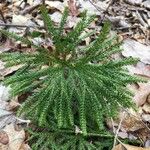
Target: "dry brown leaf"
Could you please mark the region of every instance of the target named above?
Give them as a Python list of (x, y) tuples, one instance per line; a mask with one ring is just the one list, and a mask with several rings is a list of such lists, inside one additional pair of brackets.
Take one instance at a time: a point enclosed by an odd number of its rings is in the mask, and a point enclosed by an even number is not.
[(143, 6), (149, 9), (150, 9), (150, 1), (148, 0), (147, 0), (143, 2)]
[(1, 131), (0, 134), (0, 143), (5, 145), (9, 143), (9, 138), (7, 134), (5, 133), (7, 132)]
[(116, 146), (114, 146), (116, 147), (111, 150), (150, 150), (150, 148), (145, 148), (133, 146), (125, 144), (120, 144)]
[(150, 114), (143, 114), (142, 117), (143, 120), (150, 123)]
[(51, 15), (50, 15), (53, 22), (58, 23), (60, 23), (62, 16), (63, 15), (59, 12), (55, 12)]
[(141, 129), (145, 128), (145, 127), (141, 121), (137, 113), (137, 115), (135, 114), (136, 113), (132, 114), (133, 112), (130, 111), (130, 114), (126, 113), (125, 119), (122, 121), (122, 126), (123, 130), (127, 131), (125, 132), (132, 131), (133, 132), (138, 130)]
[(67, 22), (67, 27), (71, 28), (75, 26), (81, 19), (76, 17), (73, 17), (69, 16)]
[(14, 66), (7, 68), (0, 69), (0, 75), (3, 77), (7, 75), (12, 73), (13, 72), (14, 72), (21, 68), (23, 65), (18, 65)]
[(8, 101), (10, 96), (9, 91), (12, 89), (9, 87), (7, 87), (0, 84), (0, 101)]
[(31, 149), (28, 144), (23, 143), (20, 148), (19, 150), (31, 150)]
[(142, 76), (150, 78), (150, 65), (147, 65), (141, 62), (138, 62), (136, 66), (128, 66), (128, 69), (130, 73)]
[(63, 12), (64, 8), (64, 4), (62, 2), (58, 1), (50, 1), (46, 0), (45, 3), (46, 4), (47, 4), (50, 9), (53, 10), (55, 9), (60, 11)]
[(150, 115), (150, 104), (146, 103), (145, 103), (142, 108), (145, 113), (149, 113)]
[[(4, 131), (7, 135), (8, 140), (7, 138), (8, 142), (9, 141), (7, 145), (7, 150), (19, 150), (21, 146), (25, 139), (25, 134), (24, 130), (18, 131), (16, 131), (14, 125), (12, 124), (8, 125), (3, 129), (3, 133)], [(5, 144), (0, 143), (0, 147), (3, 147), (1, 146)], [(5, 145), (6, 147), (6, 144)]]
[(87, 14), (88, 13), (89, 14), (93, 14), (100, 15), (101, 13), (102, 12), (106, 10), (109, 5), (110, 4), (105, 1), (101, 2), (103, 1), (97, 1), (96, 3), (96, 1), (92, 4), (90, 3), (94, 1), (89, 2), (91, 1), (79, 0), (80, 6), (79, 12), (80, 11), (81, 12), (85, 10), (88, 10)]
[(120, 132), (118, 133), (118, 137), (120, 137), (122, 139), (127, 139), (128, 137), (128, 133), (124, 132)]
[[(8, 102), (9, 98), (10, 100), (9, 96), (9, 92), (10, 88), (8, 88), (2, 85), (0, 85), (0, 129), (1, 129), (8, 124), (16, 122), (17, 118), (16, 117), (13, 113), (12, 110), (20, 105), (18, 104), (17, 99), (15, 100), (14, 98), (12, 101)], [(20, 119), (20, 123), (22, 122)]]
[(1, 129), (6, 126), (6, 125), (11, 123), (15, 123), (16, 119), (16, 118), (12, 112), (6, 110), (0, 109), (0, 129)]
[(73, 0), (69, 0), (68, 2), (68, 6), (71, 13), (71, 16), (78, 16), (79, 12), (77, 6), (77, 2)]
[(149, 98), (150, 100), (149, 96), (150, 92), (150, 83), (149, 82), (147, 83), (143, 83), (128, 85), (127, 87), (130, 91), (134, 93), (134, 98), (133, 99), (137, 106), (142, 106), (145, 102), (146, 104), (146, 100), (149, 104)]
[(124, 40), (123, 48), (124, 50), (122, 52), (123, 56), (128, 57), (132, 56), (134, 58), (139, 58), (141, 62), (145, 63), (146, 64), (150, 64), (150, 46), (147, 46), (140, 43), (134, 40), (130, 39), (125, 39), (127, 40)]
[(7, 39), (5, 43), (1, 45), (0, 46), (0, 52), (5, 52), (10, 50), (14, 47), (14, 43), (11, 41), (13, 40)]
[[(138, 111), (138, 113), (131, 109), (129, 110), (127, 111), (129, 112), (126, 112), (122, 121), (118, 136), (120, 137), (124, 137), (122, 138), (129, 136), (125, 133), (132, 132), (136, 132), (141, 129), (144, 129), (145, 127), (145, 126), (141, 120), (140, 114)], [(107, 119), (107, 124), (111, 130), (112, 129), (114, 128), (114, 130), (115, 128), (114, 133), (116, 132), (115, 130), (117, 129), (121, 119), (122, 119), (123, 116), (121, 115), (123, 114), (121, 110), (119, 117), (118, 115), (118, 119), (113, 120), (113, 124), (112, 125), (112, 121), (108, 120)], [(139, 111), (141, 111), (140, 109)]]
[(150, 139), (146, 139), (148, 140), (145, 142), (145, 147), (150, 147)]
[(117, 145), (111, 150), (123, 150), (122, 147), (122, 145), (120, 144), (118, 145)]
[(150, 150), (150, 148), (145, 148), (133, 146), (125, 144), (122, 145), (128, 150)]
[(26, 25), (31, 18), (30, 19), (30, 15), (26, 16), (21, 15), (17, 15), (13, 14), (12, 24), (21, 25)]
[(142, 4), (142, 1), (144, 0), (126, 0), (124, 1), (130, 4), (135, 5), (135, 4), (138, 5)]
[(135, 95), (133, 99), (137, 105), (137, 106), (141, 106), (146, 102), (147, 98), (150, 93), (150, 83), (139, 83), (139, 88), (135, 94)]

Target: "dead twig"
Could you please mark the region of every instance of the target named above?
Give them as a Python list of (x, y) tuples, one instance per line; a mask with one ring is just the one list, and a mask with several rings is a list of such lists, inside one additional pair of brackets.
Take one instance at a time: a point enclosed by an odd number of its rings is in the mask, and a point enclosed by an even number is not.
[[(21, 25), (10, 24), (4, 23), (0, 23), (0, 26), (9, 27), (17, 27), (28, 28), (26, 27), (31, 28), (35, 28), (37, 26), (33, 26)], [(40, 26), (40, 28), (41, 28), (41, 27)]]
[(90, 0), (88, 1), (99, 11), (101, 11), (101, 9)]
[(146, 29), (148, 26), (143, 19), (138, 11), (136, 11), (136, 13), (137, 17), (143, 27), (144, 26)]
[(0, 9), (0, 14), (2, 18), (4, 23), (6, 23), (6, 20), (4, 16), (2, 11)]
[(23, 10), (20, 14), (23, 15), (30, 13), (41, 5), (42, 4), (35, 4), (37, 5), (31, 6)]
[[(10, 24), (0, 23), (0, 26), (9, 27), (14, 27), (27, 28), (34, 28), (45, 29), (45, 27), (43, 26), (37, 26), (39, 25), (35, 26), (27, 25), (22, 25)], [(73, 29), (69, 27), (64, 27), (64, 29), (69, 30)], [(96, 29), (96, 27), (89, 27), (89, 29)]]
[(118, 128), (115, 135), (113, 147), (114, 149), (116, 144), (118, 137), (117, 139), (119, 131), (121, 127), (123, 120), (125, 116), (125, 112), (124, 111), (122, 117), (118, 126)]

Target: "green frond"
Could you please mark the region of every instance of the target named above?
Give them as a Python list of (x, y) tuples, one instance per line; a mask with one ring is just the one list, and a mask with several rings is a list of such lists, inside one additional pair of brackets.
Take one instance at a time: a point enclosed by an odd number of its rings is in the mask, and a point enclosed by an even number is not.
[(79, 36), (80, 37), (76, 40), (77, 41), (71, 44), (70, 45), (68, 48), (72, 53), (72, 55), (74, 55), (76, 48), (82, 41), (88, 37), (89, 37), (95, 33), (97, 32), (95, 30), (88, 33), (83, 34), (85, 35)]
[(86, 12), (85, 13), (83, 16), (83, 18), (81, 18), (81, 22), (80, 20), (78, 24), (77, 22), (77, 24), (73, 30), (73, 32), (72, 30), (69, 34), (68, 32), (67, 39), (70, 39), (72, 43), (73, 42), (75, 42), (79, 39), (78, 38), (80, 35), (84, 30), (84, 29), (88, 27), (93, 20), (94, 22), (95, 17), (96, 19), (95, 15), (94, 15), (87, 17)]
[[(58, 130), (52, 131), (50, 130), (44, 131), (44, 129), (42, 130), (36, 131), (28, 130), (28, 131), (32, 136), (32, 138), (30, 140), (32, 143), (35, 139), (36, 143), (32, 145), (32, 149), (38, 150), (43, 148), (43, 144), (45, 147), (45, 149), (50, 149), (54, 148), (54, 150), (70, 150), (68, 149), (75, 150), (80, 150), (78, 149), (85, 150), (94, 150), (98, 149), (101, 150), (105, 150), (105, 148), (111, 148), (113, 141), (113, 136), (110, 135), (106, 136), (106, 137), (101, 134), (100, 136), (100, 134), (96, 136), (93, 135), (92, 138), (90, 136), (86, 137), (82, 136), (83, 135), (73, 133), (73, 131), (69, 132), (67, 132), (62, 130)], [(106, 141), (108, 143), (105, 145)]]
[(18, 35), (12, 32), (8, 32), (10, 31), (0, 29), (0, 33), (4, 34), (4, 35), (16, 40), (16, 41), (20, 41), (25, 44), (30, 45), (32, 45), (32, 42), (26, 38), (18, 36)]
[(115, 61), (117, 60), (113, 61), (111, 61), (106, 64), (104, 64), (104, 66), (108, 66), (112, 67), (112, 66), (117, 68), (118, 67), (122, 67), (122, 66), (135, 64), (140, 60), (136, 59), (135, 59), (131, 57), (128, 58)]
[(45, 6), (41, 6), (40, 9), (43, 21), (44, 21), (45, 26), (47, 29), (49, 34), (53, 37), (56, 35), (56, 29), (55, 29), (52, 21), (49, 15), (48, 16), (47, 8), (46, 10)]
[(64, 10), (60, 24), (58, 30), (58, 39), (60, 35), (61, 36), (62, 36), (64, 28), (64, 26), (67, 20), (68, 14), (69, 16), (69, 11), (67, 7), (64, 9)]

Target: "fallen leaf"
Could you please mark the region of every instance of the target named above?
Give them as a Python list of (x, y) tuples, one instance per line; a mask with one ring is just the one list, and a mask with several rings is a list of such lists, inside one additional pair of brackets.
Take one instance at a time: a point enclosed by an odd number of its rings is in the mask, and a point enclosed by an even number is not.
[(138, 5), (142, 4), (142, 1), (144, 0), (125, 0), (125, 2), (126, 2), (133, 5)]
[(131, 39), (128, 39), (124, 40), (123, 48), (124, 50), (122, 52), (123, 56), (128, 57), (132, 56), (134, 58), (139, 58), (141, 62), (142, 62), (146, 64), (150, 64), (150, 46), (147, 46), (136, 41)]
[(60, 12), (55, 12), (51, 15), (50, 15), (53, 22), (58, 23), (61, 21), (62, 15)]
[(135, 94), (134, 98), (133, 99), (137, 105), (137, 106), (141, 106), (146, 102), (147, 98), (150, 93), (150, 83), (149, 82), (147, 83), (139, 83), (139, 88)]
[(31, 150), (30, 146), (27, 144), (23, 143), (20, 148), (19, 150)]
[(122, 147), (122, 145), (120, 144), (118, 145), (117, 145), (111, 150), (123, 150)]
[(20, 118), (20, 120), (17, 118), (16, 117), (11, 110), (14, 109), (14, 108), (19, 106), (19, 105), (15, 99), (14, 99), (9, 102), (7, 101), (10, 100), (10, 93), (9, 95), (10, 88), (8, 87), (6, 87), (2, 85), (0, 85), (0, 129), (1, 129), (7, 125), (11, 123), (15, 123), (18, 120), (19, 123), (28, 123), (28, 121), (22, 120)]
[(64, 8), (64, 4), (62, 2), (58, 1), (45, 1), (45, 4), (49, 5), (48, 6), (48, 8), (52, 9), (50, 10), (54, 9), (58, 10), (62, 12), (63, 12)]
[(98, 1), (95, 3), (91, 4), (91, 2), (89, 1), (79, 0), (80, 6), (79, 12), (80, 11), (81, 12), (85, 10), (89, 10), (86, 12), (89, 14), (93, 14), (100, 15), (101, 10), (102, 11), (105, 11), (107, 8), (109, 4), (107, 3), (106, 2), (106, 1), (101, 2), (103, 1)]
[(129, 114), (126, 114), (126, 116), (124, 120), (122, 122), (122, 127), (125, 131), (126, 129), (126, 132), (130, 131), (134, 132), (140, 129), (145, 128), (145, 126), (144, 126), (138, 116), (137, 118)]
[(5, 133), (7, 132), (1, 131), (0, 132), (0, 143), (1, 143), (5, 145), (9, 143), (9, 138), (7, 134)]
[(12, 113), (2, 109), (0, 109), (0, 118), (4, 116), (11, 115)]
[(73, 0), (69, 0), (68, 2), (68, 6), (71, 13), (71, 16), (77, 16), (79, 13), (77, 6), (77, 2)]
[(147, 0), (143, 2), (143, 6), (149, 9), (150, 9), (150, 1), (148, 0)]
[(146, 103), (145, 103), (142, 108), (145, 113), (149, 113), (150, 115), (150, 104)]
[[(8, 125), (1, 131), (5, 132), (5, 137), (3, 137), (7, 139), (5, 139), (7, 142), (7, 146), (6, 144), (4, 145), (8, 147), (6, 148), (9, 150), (19, 150), (21, 146), (25, 139), (25, 132), (24, 130), (18, 131), (16, 131), (14, 125), (12, 124)], [(0, 143), (0, 147), (5, 144), (2, 143)], [(7, 133), (7, 137), (6, 135)]]
[(150, 148), (145, 148), (134, 146), (129, 145), (125, 144), (122, 145), (128, 150), (150, 150)]
[(0, 101), (8, 101), (10, 96), (9, 91), (12, 89), (10, 87), (2, 86), (4, 85), (0, 84)]
[(7, 125), (7, 124), (14, 123), (16, 121), (16, 117), (14, 116), (12, 112), (6, 110), (0, 109), (0, 129), (1, 129)]
[[(16, 71), (22, 67), (24, 65), (15, 65), (17, 66), (13, 66), (8, 68), (2, 67), (4, 68), (0, 69), (0, 74), (3, 78), (4, 77), (9, 74), (11, 74), (11, 73)], [(3, 63), (3, 65), (4, 65), (4, 64)]]
[(0, 52), (4, 52), (9, 51), (14, 47), (14, 43), (11, 41), (13, 40), (7, 39), (5, 43), (1, 45), (0, 46)]
[(129, 109), (127, 113), (126, 111), (123, 117), (122, 115), (123, 113), (121, 110), (119, 117), (118, 115), (118, 119), (113, 120), (113, 124), (111, 120), (107, 120), (107, 124), (112, 131), (113, 129), (113, 131), (115, 135), (116, 131), (118, 128), (120, 121), (121, 119), (122, 121), (118, 136), (122, 138), (126, 138), (125, 137), (129, 138), (130, 135), (130, 139), (133, 138), (135, 139), (137, 137), (133, 137), (133, 134), (131, 138), (131, 135), (129, 134), (131, 131), (132, 135), (134, 132), (138, 132), (137, 131), (145, 128), (145, 126), (141, 120), (140, 114), (139, 112), (135, 112), (133, 109)]
[(12, 24), (19, 25), (27, 25), (30, 20), (30, 15), (26, 16), (21, 15), (17, 15), (13, 14), (12, 23)]
[(119, 132), (118, 135), (118, 137), (123, 138), (121, 139), (125, 139), (128, 138), (128, 134), (125, 132)]
[(141, 62), (138, 62), (136, 66), (131, 66), (131, 65), (126, 67), (128, 68), (128, 69), (130, 73), (142, 76), (150, 78), (150, 65), (147, 65)]
[(114, 146), (116, 147), (111, 150), (150, 150), (150, 148), (145, 148), (134, 146), (133, 146), (126, 144), (122, 144), (124, 143), (120, 144), (116, 146)]
[(150, 114), (143, 114), (142, 117), (143, 120), (150, 123)]
[(77, 17), (74, 17), (68, 16), (67, 23), (67, 27), (71, 28), (75, 26), (81, 19)]
[(150, 147), (150, 139), (148, 139), (145, 143), (145, 147), (148, 147), (146, 148)]

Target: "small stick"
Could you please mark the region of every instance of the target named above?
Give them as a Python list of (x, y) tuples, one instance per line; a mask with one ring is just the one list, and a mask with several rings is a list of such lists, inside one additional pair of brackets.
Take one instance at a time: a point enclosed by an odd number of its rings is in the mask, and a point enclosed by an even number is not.
[(27, 8), (21, 12), (21, 15), (26, 15), (24, 14), (30, 13), (35, 9), (39, 7), (41, 4), (37, 4), (33, 6), (31, 6)]
[(100, 10), (101, 9), (90, 0), (89, 1), (99, 12)]
[[(0, 26), (11, 27), (15, 27), (28, 28), (36, 28), (45, 29), (44, 26), (30, 26), (32, 25), (28, 26), (26, 25), (22, 25), (10, 24), (0, 23)], [(66, 27), (64, 29), (69, 30), (73, 29), (69, 27)], [(96, 29), (96, 27), (90, 27), (87, 29)]]
[(117, 140), (118, 134), (122, 124), (122, 122), (125, 116), (125, 112), (123, 112), (123, 116), (120, 121), (118, 128), (116, 132), (114, 140), (113, 148), (114, 150)]
[(140, 20), (141, 25), (147, 28), (148, 26), (144, 21), (142, 17), (141, 18), (139, 11), (138, 13), (138, 9), (136, 12), (139, 22)]
[(10, 24), (4, 23), (0, 23), (0, 26), (11, 27), (21, 27), (25, 28), (28, 27), (35, 28), (37, 26), (33, 26), (21, 25)]
[(6, 23), (6, 21), (2, 11), (0, 9), (0, 14), (2, 18), (4, 23)]

